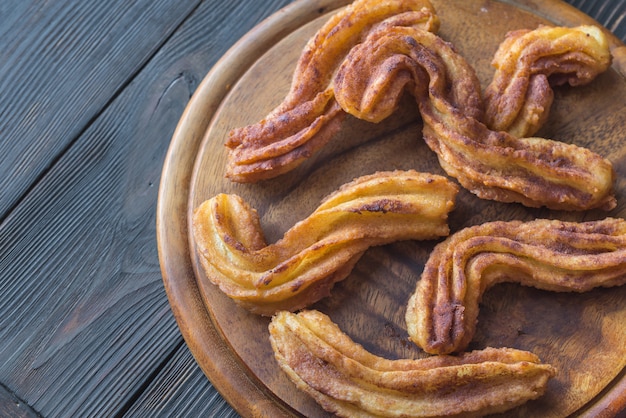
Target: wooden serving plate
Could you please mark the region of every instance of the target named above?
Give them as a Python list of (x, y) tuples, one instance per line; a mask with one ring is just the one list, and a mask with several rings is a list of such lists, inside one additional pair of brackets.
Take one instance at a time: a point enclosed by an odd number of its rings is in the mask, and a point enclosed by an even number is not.
[[(323, 197), (353, 178), (380, 170), (411, 169), (443, 174), (436, 157), (421, 139), (421, 121), (414, 102), (410, 100), (391, 118), (376, 125), (348, 118), (341, 133), (323, 150), (293, 172), (255, 185), (234, 184), (225, 179), (226, 150), (223, 144), (230, 129), (259, 121), (282, 100), (290, 85), (293, 68), (306, 41), (346, 0), (299, 1), (271, 17), (238, 42), (209, 73), (191, 100), (174, 135), (163, 169), (157, 216), (158, 245), (165, 288), (181, 332), (204, 373), (242, 416), (328, 416), (310, 397), (297, 390), (276, 365), (268, 340), (268, 319), (247, 313), (203, 279), (189, 233), (191, 213), (201, 202), (221, 192), (239, 194), (259, 212), (268, 242), (274, 242), (298, 221), (311, 214)], [(613, 416), (626, 408), (626, 286), (577, 294), (558, 294), (510, 284), (497, 286), (487, 292), (482, 303), (477, 333), (470, 349), (507, 346), (532, 351), (558, 369), (558, 375), (550, 381), (546, 395), (505, 415), (509, 417)], [(615, 211), (605, 212), (566, 213), (481, 200), (462, 189), (449, 222), (453, 231), (486, 221), (543, 218), (583, 220), (626, 216), (626, 147), (623, 133), (626, 126), (626, 71), (624, 45), (609, 33), (615, 59), (612, 68), (586, 87), (558, 88), (549, 121), (538, 135), (586, 146), (613, 161), (617, 174), (616, 193), (619, 203)], [(426, 355), (408, 340), (404, 318), (405, 306), (435, 242), (403, 242), (368, 250), (348, 278), (335, 286), (330, 297), (312, 306), (330, 316), (350, 336), (372, 353), (389, 358), (420, 358)], [(572, 26), (595, 21), (561, 1), (432, 0), (442, 23), (439, 35), (454, 44), (476, 70), (484, 88), (492, 76), (491, 57), (507, 31), (547, 23)]]

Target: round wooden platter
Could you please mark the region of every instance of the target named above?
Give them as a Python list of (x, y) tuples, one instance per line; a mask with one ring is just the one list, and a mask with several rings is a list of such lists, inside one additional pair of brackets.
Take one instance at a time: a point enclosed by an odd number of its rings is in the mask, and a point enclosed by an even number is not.
[[(308, 216), (324, 196), (352, 178), (380, 170), (409, 169), (443, 174), (436, 157), (421, 139), (421, 121), (414, 102), (409, 97), (395, 115), (376, 125), (348, 118), (341, 133), (326, 148), (289, 174), (256, 184), (235, 184), (225, 179), (226, 150), (223, 144), (230, 129), (259, 121), (282, 100), (290, 85), (293, 70), (303, 45), (329, 16), (348, 1), (320, 0), (296, 2), (263, 22), (241, 40), (211, 70), (191, 100), (174, 135), (162, 173), (157, 216), (158, 245), (165, 288), (180, 330), (203, 372), (242, 416), (328, 416), (310, 397), (297, 390), (276, 365), (268, 340), (268, 318), (252, 315), (236, 305), (203, 277), (189, 234), (191, 213), (203, 201), (221, 192), (238, 194), (258, 211), (268, 242), (274, 242), (298, 221)], [(483, 298), (477, 333), (470, 349), (504, 346), (530, 350), (558, 369), (558, 375), (550, 381), (546, 396), (520, 407), (505, 416), (613, 416), (626, 408), (626, 287), (599, 289), (583, 294), (559, 294), (509, 284), (492, 287)], [(558, 88), (548, 124), (537, 135), (570, 142), (590, 148), (612, 160), (617, 174), (616, 193), (620, 205), (611, 212), (566, 213), (480, 200), (462, 189), (449, 221), (452, 232), (467, 226), (495, 220), (554, 218), (576, 221), (626, 215), (626, 146), (623, 140), (626, 123), (624, 46), (610, 34), (615, 59), (612, 68), (585, 87)], [(404, 321), (405, 305), (436, 242), (403, 242), (367, 250), (349, 277), (335, 286), (330, 296), (311, 307), (328, 314), (348, 335), (372, 353), (389, 358), (420, 358), (426, 355), (408, 340)], [(533, 28), (542, 23), (573, 26), (594, 21), (561, 1), (432, 0), (442, 23), (439, 35), (454, 44), (476, 70), (484, 88), (492, 76), (490, 59), (507, 31), (520, 28)]]

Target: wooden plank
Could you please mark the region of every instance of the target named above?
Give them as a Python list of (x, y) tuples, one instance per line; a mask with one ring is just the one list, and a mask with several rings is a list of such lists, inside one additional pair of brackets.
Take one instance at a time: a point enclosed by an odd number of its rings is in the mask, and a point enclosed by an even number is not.
[(132, 406), (126, 411), (125, 416), (139, 418), (143, 417), (150, 418), (157, 416), (184, 416), (234, 418), (239, 416), (212, 386), (210, 382), (201, 371), (186, 345), (182, 344), (176, 351), (165, 366)]
[[(0, 338), (0, 382), (44, 416), (112, 416), (124, 410), (148, 384), (160, 366), (182, 342), (164, 292), (155, 244), (155, 211), (161, 167), (172, 134), (185, 106), (200, 80), (233, 43), (263, 18), (289, 2), (285, 0), (263, 2), (263, 9), (255, 0), (203, 2), (155, 56), (31, 189), (0, 226)], [(86, 105), (81, 94), (67, 96), (65, 103), (76, 108)], [(63, 112), (60, 124), (73, 122), (73, 116)], [(51, 136), (44, 135), (45, 142), (55, 142)]]
[(0, 87), (3, 99), (0, 103), (0, 156), (0, 220), (7, 212), (84, 129), (90, 122), (142, 67), (197, 5), (199, 0), (154, 0), (91, 2), (68, 0), (48, 2), (15, 0), (2, 2), (0, 9)]
[(27, 405), (6, 389), (4, 386), (0, 385), (0, 416), (4, 417), (23, 418), (34, 418), (40, 416)]
[(626, 0), (612, 0), (608, 1), (586, 0), (566, 0), (566, 2), (576, 7), (591, 16), (616, 35), (620, 39), (626, 43), (626, 23)]

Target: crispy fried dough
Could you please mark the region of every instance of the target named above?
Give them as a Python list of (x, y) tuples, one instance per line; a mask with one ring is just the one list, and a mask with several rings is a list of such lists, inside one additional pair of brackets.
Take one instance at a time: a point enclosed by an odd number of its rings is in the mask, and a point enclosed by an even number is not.
[(296, 167), (327, 143), (339, 130), (345, 114), (335, 101), (331, 78), (347, 53), (356, 44), (373, 28), (382, 25), (416, 26), (425, 30), (436, 31), (440, 25), (429, 0), (358, 0), (331, 17), (327, 23), (310, 39), (301, 54), (294, 73), (290, 90), (283, 102), (261, 121), (253, 125), (232, 130), (226, 143), (229, 152), (226, 177), (237, 182), (254, 182), (275, 177)]
[(463, 186), (481, 198), (509, 202), (518, 202), (531, 207), (546, 206), (553, 209), (582, 210), (593, 208), (612, 209), (616, 204), (612, 191), (614, 173), (610, 162), (589, 150), (571, 144), (540, 138), (517, 138), (505, 132), (492, 131), (481, 122), (482, 108), (479, 82), (473, 70), (463, 57), (456, 53), (452, 46), (434, 34), (416, 28), (402, 27), (390, 27), (372, 31), (364, 41), (352, 49), (337, 73), (335, 80), (335, 97), (345, 111), (357, 117), (375, 122), (382, 120), (392, 112), (398, 95), (405, 89), (414, 94), (424, 121), (424, 138), (431, 149), (437, 153), (440, 163), (449, 175), (456, 177)]
[[(609, 161), (587, 149), (571, 144), (540, 138), (522, 138), (503, 131), (489, 129), (483, 122), (483, 106), (479, 83), (471, 67), (451, 46), (429, 31), (436, 31), (439, 23), (432, 7), (426, 0), (413, 2), (358, 0), (331, 18), (309, 42), (300, 57), (289, 94), (281, 104), (259, 123), (232, 131), (226, 145), (230, 148), (227, 177), (238, 182), (253, 182), (276, 176), (292, 169), (329, 141), (339, 129), (344, 112), (376, 123), (394, 112), (402, 92), (407, 89), (415, 95), (424, 121), (424, 139), (437, 154), (443, 169), (480, 198), (508, 202), (519, 202), (527, 206), (566, 210), (611, 209), (617, 205), (613, 193), (614, 172)], [(541, 29), (552, 42), (528, 35), (517, 42), (511, 37), (503, 43), (515, 52), (515, 59), (511, 59), (502, 51), (495, 59), (503, 65), (489, 90), (491, 118), (508, 117), (514, 112), (508, 104), (523, 88), (525, 81), (531, 89), (525, 91), (526, 103), (515, 123), (514, 131), (531, 132), (542, 123), (545, 112), (536, 110), (551, 101), (547, 89), (548, 74), (556, 84), (566, 79), (570, 84), (583, 83), (605, 67), (608, 51), (590, 46), (594, 41), (601, 46), (601, 31), (586, 27), (586, 43), (572, 35), (556, 36), (569, 30), (563, 28)], [(526, 67), (508, 69), (518, 58), (538, 58), (527, 68), (541, 74), (527, 79), (523, 77)], [(547, 57), (541, 55), (545, 49), (550, 53)], [(506, 93), (496, 94), (503, 87)]]
[(458, 187), (444, 177), (412, 171), (378, 172), (359, 178), (345, 185), (325, 199), (309, 217), (296, 224), (277, 243), (266, 245), (257, 213), (238, 196), (221, 194), (203, 203), (195, 212), (193, 219), (193, 231), (199, 257), (207, 278), (230, 297), (252, 312), (269, 316), (278, 310), (295, 310), (306, 306), (326, 296), (334, 283), (345, 278), (350, 272), (356, 262), (369, 247), (402, 240), (427, 240), (448, 235), (447, 216), (453, 208)]
[(486, 123), (492, 130), (506, 131), (517, 137), (525, 137), (534, 135), (547, 119), (553, 99), (552, 86), (567, 84), (574, 86), (587, 84), (609, 68), (612, 60), (607, 38), (598, 27), (586, 25), (573, 28), (543, 26), (534, 30), (518, 30), (509, 33), (498, 49), (493, 59), (492, 64), (496, 70), (492, 81), (485, 91)]
[(608, 218), (603, 220), (579, 223), (550, 220), (492, 222), (464, 229), (452, 235), (436, 246), (429, 259), (414, 293), (409, 300), (406, 317), (410, 338), (427, 352), (435, 354), (445, 354), (464, 350), (474, 335), (481, 297), (489, 287), (502, 282), (515, 282), (545, 290), (563, 292), (584, 292), (596, 287), (618, 286), (626, 283), (626, 220)]
[(297, 314), (280, 311), (270, 322), (270, 341), (279, 365), (297, 387), (310, 395), (325, 409), (340, 416), (377, 417), (472, 417), (505, 411), (543, 395), (547, 382), (556, 372), (552, 366), (540, 363), (534, 354), (520, 350), (490, 348), (457, 356), (438, 356), (417, 360), (406, 359), (390, 360), (375, 356), (353, 341), (327, 316), (317, 311), (303, 311)]

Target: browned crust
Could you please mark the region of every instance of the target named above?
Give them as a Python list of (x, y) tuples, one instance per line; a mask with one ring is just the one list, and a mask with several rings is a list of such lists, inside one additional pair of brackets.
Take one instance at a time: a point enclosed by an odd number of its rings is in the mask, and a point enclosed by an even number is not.
[(510, 32), (501, 44), (493, 58), (492, 64), (496, 70), (490, 85), (485, 89), (486, 123), (492, 130), (506, 131), (517, 137), (525, 137), (534, 135), (547, 119), (553, 99), (552, 86), (567, 84), (574, 86), (587, 84), (610, 67), (612, 59), (607, 38), (599, 28), (586, 25), (572, 28), (542, 26), (534, 30), (521, 30)]
[(369, 31), (380, 25), (410, 25), (433, 31), (438, 29), (439, 23), (432, 6), (428, 0), (358, 0), (331, 17), (307, 44), (302, 52), (293, 75), (290, 91), (281, 104), (256, 124), (232, 130), (226, 142), (229, 152), (226, 176), (235, 182), (254, 182), (275, 177), (295, 168), (326, 144), (340, 129), (345, 113), (336, 102), (332, 84), (332, 78), (336, 70), (351, 48), (360, 42)]
[(375, 356), (353, 341), (334, 324), (328, 316), (316, 311), (303, 311), (297, 314), (279, 312), (272, 320), (270, 326), (270, 339), (278, 364), (298, 388), (309, 394), (325, 409), (340, 416), (377, 417), (476, 417), (508, 410), (543, 394), (548, 380), (555, 374), (555, 368), (541, 363), (534, 354), (522, 350), (489, 348), (456, 356), (438, 356), (417, 360), (406, 359), (390, 360)]
[(402, 27), (392, 27), (374, 31), (360, 44), (354, 47), (338, 71), (335, 81), (335, 93), (338, 103), (350, 114), (372, 121), (382, 120), (393, 111), (397, 95), (406, 88), (415, 95), (424, 123), (424, 138), (431, 149), (437, 153), (440, 163), (448, 174), (458, 179), (461, 185), (482, 198), (507, 202), (518, 202), (531, 207), (546, 206), (553, 209), (582, 210), (593, 208), (612, 209), (616, 204), (613, 192), (614, 172), (610, 162), (589, 150), (575, 145), (541, 138), (518, 138), (504, 131), (493, 131), (481, 122), (482, 104), (478, 79), (465, 59), (455, 52), (453, 46), (431, 33), (416, 28)]
[(360, 257), (369, 247), (402, 240), (432, 239), (448, 235), (447, 216), (453, 208), (458, 187), (444, 177), (412, 171), (381, 172), (361, 177), (345, 185), (325, 199), (312, 214), (289, 229), (281, 240), (270, 245), (266, 244), (257, 213), (238, 196), (221, 194), (203, 203), (195, 212), (193, 219), (193, 232), (199, 258), (207, 278), (227, 295), (253, 312), (269, 316), (278, 310), (295, 310), (306, 306), (327, 295), (334, 283), (345, 278)]
[(603, 220), (580, 223), (541, 219), (529, 222), (514, 221), (508, 222), (496, 221), (464, 229), (452, 235), (434, 249), (408, 305), (406, 319), (410, 338), (429, 353), (440, 354), (463, 351), (474, 335), (482, 294), (493, 285), (502, 282), (514, 282), (550, 291), (567, 292), (584, 292), (597, 287), (617, 286), (626, 283), (626, 220), (608, 218)]
[(414, 94), (424, 121), (424, 138), (448, 174), (458, 179), (462, 186), (484, 199), (521, 203), (527, 206), (565, 210), (612, 209), (616, 204), (613, 192), (614, 172), (610, 162), (586, 148), (542, 138), (525, 138), (544, 122), (552, 99), (550, 84), (567, 82), (573, 85), (587, 83), (610, 65), (610, 54), (604, 33), (591, 26), (572, 28), (539, 28), (533, 31), (520, 31), (508, 36), (494, 60), (499, 68), (487, 92), (488, 102), (487, 120), (492, 129), (483, 123), (483, 106), (479, 83), (472, 68), (449, 44), (430, 32), (438, 29), (438, 20), (431, 5), (426, 0), (413, 2), (358, 0), (331, 18), (309, 42), (303, 52), (295, 72), (291, 89), (284, 102), (259, 123), (232, 131), (227, 143), (230, 150), (226, 176), (236, 181), (252, 182), (276, 176), (292, 169), (330, 140), (339, 129), (344, 112), (374, 122), (381, 121), (395, 110), (402, 92), (407, 90)]

